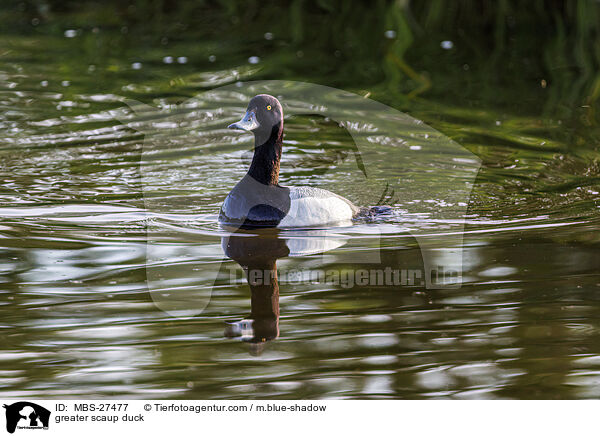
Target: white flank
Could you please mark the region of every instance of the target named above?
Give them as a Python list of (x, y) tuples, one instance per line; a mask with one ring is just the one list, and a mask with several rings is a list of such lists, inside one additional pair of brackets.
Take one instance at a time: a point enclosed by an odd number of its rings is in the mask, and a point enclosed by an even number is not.
[(291, 200), (290, 209), (287, 215), (281, 221), (277, 227), (281, 228), (286, 227), (306, 227), (317, 226), (351, 220), (353, 215), (351, 207), (343, 200), (334, 196), (324, 198), (312, 197), (299, 198)]

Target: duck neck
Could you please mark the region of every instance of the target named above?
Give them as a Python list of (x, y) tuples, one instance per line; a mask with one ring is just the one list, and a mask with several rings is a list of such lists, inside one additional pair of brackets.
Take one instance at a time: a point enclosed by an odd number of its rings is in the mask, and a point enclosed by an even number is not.
[[(255, 319), (279, 319), (279, 287), (276, 263), (276, 259), (269, 259), (265, 261), (261, 261), (248, 265), (247, 271), (248, 277), (248, 281), (251, 291), (251, 311), (250, 318)], [(258, 279), (253, 283), (253, 271), (259, 272)]]
[(279, 182), (279, 174), (282, 149), (283, 127), (282, 122), (274, 125), (268, 137), (260, 132), (255, 132), (255, 147), (253, 159), (248, 172), (249, 175), (259, 182), (266, 185), (277, 185)]

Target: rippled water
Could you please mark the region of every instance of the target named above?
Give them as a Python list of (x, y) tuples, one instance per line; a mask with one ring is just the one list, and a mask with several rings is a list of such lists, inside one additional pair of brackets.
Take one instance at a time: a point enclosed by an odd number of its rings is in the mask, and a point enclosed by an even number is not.
[[(219, 207), (228, 191), (244, 173), (250, 157), (251, 137), (225, 130), (226, 121), (243, 113), (245, 94), (231, 91), (214, 121), (204, 120), (202, 107), (190, 107), (191, 125), (149, 142), (172, 127), (129, 109), (124, 99), (142, 100), (163, 113), (193, 97), (202, 104), (204, 90), (254, 78), (261, 67), (241, 61), (236, 67), (193, 66), (178, 59), (177, 46), (134, 56), (126, 51), (95, 63), (83, 62), (72, 69), (60, 66), (83, 42), (61, 36), (3, 38), (6, 51), (0, 54), (0, 315), (3, 337), (0, 347), (1, 392), (4, 397), (92, 397), (115, 395), (126, 398), (596, 398), (600, 392), (600, 289), (598, 239), (598, 143), (595, 129), (548, 118), (534, 119), (508, 113), (420, 101), (410, 114), (442, 132), (482, 161), (468, 206), (464, 232), (462, 287), (429, 289), (420, 283), (355, 285), (327, 284), (296, 280), (292, 272), (324, 270), (346, 272), (364, 268), (376, 255), (379, 266), (423, 271), (423, 255), (416, 234), (451, 234), (456, 222), (435, 212), (444, 211), (444, 198), (427, 197), (422, 183), (449, 169), (440, 161), (415, 159), (407, 166), (388, 136), (375, 136), (363, 153), (372, 177), (361, 185), (345, 165), (353, 162), (354, 143), (347, 129), (320, 115), (298, 115), (286, 119), (282, 184), (325, 186), (363, 205), (378, 203), (388, 180), (396, 181), (392, 214), (315, 234), (285, 231), (279, 234), (231, 236), (216, 224)], [(266, 289), (251, 290), (238, 262), (223, 253), (228, 248), (257, 254), (267, 266), (276, 261), (279, 275), (279, 299)], [(254, 316), (255, 341), (239, 321)], [(428, 126), (415, 127), (413, 141), (432, 142), (417, 135)], [(413, 199), (432, 200), (412, 211)], [(240, 325), (246, 340), (230, 337)], [(456, 241), (443, 239), (440, 248), (452, 248)], [(286, 100), (286, 110), (303, 102)], [(289, 257), (285, 248), (301, 247)], [(433, 175), (423, 176), (426, 163)]]

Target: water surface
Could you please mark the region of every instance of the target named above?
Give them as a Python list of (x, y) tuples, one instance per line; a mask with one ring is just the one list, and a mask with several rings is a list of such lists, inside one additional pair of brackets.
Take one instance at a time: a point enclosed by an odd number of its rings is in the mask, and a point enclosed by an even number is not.
[[(0, 37), (0, 315), (3, 337), (0, 347), (1, 394), (6, 397), (86, 397), (218, 399), (293, 398), (597, 398), (600, 392), (600, 325), (598, 129), (587, 108), (571, 105), (563, 95), (559, 111), (541, 113), (532, 109), (540, 99), (540, 82), (517, 78), (496, 92), (506, 96), (496, 99), (468, 79), (460, 56), (441, 63), (431, 92), (409, 100), (390, 78), (369, 87), (361, 73), (349, 78), (349, 70), (334, 71), (338, 57), (317, 46), (299, 51), (284, 35), (268, 39), (256, 28), (247, 43), (179, 36), (140, 36), (118, 24), (84, 23), (70, 15), (48, 18), (37, 31), (7, 28)], [(315, 81), (371, 97), (421, 120), (482, 160), (468, 205), (464, 231), (462, 287), (428, 290), (422, 283), (354, 285), (314, 283), (296, 280), (290, 272), (322, 270), (345, 272), (365, 268), (361, 259), (377, 254), (381, 267), (423, 270), (423, 257), (414, 230), (440, 232), (454, 223), (434, 216), (444, 198), (439, 198), (421, 215), (408, 213), (408, 200), (426, 177), (417, 166), (400, 166), (387, 137), (378, 137), (364, 153), (374, 157), (374, 180), (402, 180), (390, 201), (396, 211), (375, 221), (329, 229), (327, 250), (278, 257), (282, 243), (307, 237), (290, 231), (260, 239), (271, 251), (279, 273), (278, 307), (265, 289), (253, 295), (239, 263), (225, 256), (222, 243), (229, 235), (216, 221), (222, 199), (244, 173), (251, 155), (251, 137), (224, 130), (226, 118), (240, 115), (245, 104), (228, 104), (221, 124), (163, 142), (155, 151), (140, 131), (119, 121), (120, 116), (136, 119), (124, 101), (133, 98), (163, 111), (216, 87), (254, 79), (308, 79)], [(352, 159), (354, 143), (348, 131), (325, 117), (305, 115), (287, 118), (281, 183), (327, 187), (362, 205), (378, 203), (383, 192), (368, 185), (353, 186), (354, 175), (341, 170)], [(266, 308), (264, 341), (244, 341), (225, 334), (233, 323), (249, 317), (259, 307)], [(174, 297), (202, 311), (187, 317), (175, 317), (155, 304), (160, 295), (172, 302)], [(419, 38), (413, 56), (447, 56), (437, 40), (430, 48)], [(314, 52), (321, 55), (323, 70), (308, 72)], [(221, 272), (208, 298), (205, 291), (214, 271)], [(162, 288), (152, 288), (162, 271), (169, 271)], [(466, 79), (471, 84), (461, 100), (455, 95)], [(390, 42), (382, 31), (371, 37), (383, 45)], [(450, 64), (462, 72), (448, 76)]]

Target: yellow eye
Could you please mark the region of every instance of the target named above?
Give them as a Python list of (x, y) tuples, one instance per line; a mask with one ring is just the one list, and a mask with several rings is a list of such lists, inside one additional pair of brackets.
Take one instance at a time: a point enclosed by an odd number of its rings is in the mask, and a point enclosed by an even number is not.
[(272, 105), (267, 105), (266, 109), (270, 111), (272, 107), (270, 106)]

